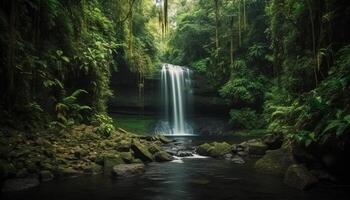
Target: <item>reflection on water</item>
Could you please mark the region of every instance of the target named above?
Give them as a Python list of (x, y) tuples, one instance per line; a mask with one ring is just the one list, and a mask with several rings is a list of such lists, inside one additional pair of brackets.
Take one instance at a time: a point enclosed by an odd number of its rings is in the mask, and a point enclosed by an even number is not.
[[(347, 199), (348, 192), (344, 189), (340, 188), (336, 189), (325, 186), (306, 192), (299, 191), (285, 186), (281, 178), (257, 173), (253, 169), (254, 160), (248, 160), (246, 164), (242, 165), (238, 165), (228, 161), (209, 158), (200, 159), (190, 158), (183, 158), (175, 162), (157, 163), (151, 163), (147, 166), (146, 173), (140, 176), (121, 180), (114, 180), (107, 176), (102, 175), (81, 177), (74, 179), (58, 180), (42, 184), (40, 187), (18, 193), (3, 194), (2, 199), (45, 199), (56, 200), (71, 199), (77, 200), (82, 199), (87, 200), (102, 199), (106, 200), (133, 199), (166, 200), (185, 199), (245, 199), (292, 200), (296, 199), (301, 200), (312, 199), (323, 200), (335, 198), (340, 199)], [(190, 140), (194, 141), (195, 137)], [(189, 139), (181, 139), (185, 141)]]

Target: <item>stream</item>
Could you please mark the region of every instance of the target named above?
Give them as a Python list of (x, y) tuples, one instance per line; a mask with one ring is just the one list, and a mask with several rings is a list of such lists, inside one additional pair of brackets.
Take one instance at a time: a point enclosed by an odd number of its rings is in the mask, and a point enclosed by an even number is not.
[[(180, 159), (170, 162), (158, 163), (154, 162), (146, 165), (146, 171), (143, 175), (134, 177), (116, 180), (104, 175), (84, 176), (75, 178), (56, 180), (42, 184), (38, 187), (20, 192), (2, 194), (1, 199), (5, 200), (10, 199), (26, 200), (30, 199), (71, 200), (87, 199), (92, 200), (127, 200), (138, 199), (161, 200), (167, 199), (171, 200), (180, 199), (248, 199), (288, 200), (296, 199), (301, 200), (312, 199), (323, 200), (336, 198), (339, 199), (347, 199), (349, 192), (344, 188), (327, 185), (322, 185), (310, 191), (299, 191), (284, 185), (281, 178), (255, 172), (254, 167), (255, 158), (247, 159), (245, 164), (235, 164), (229, 161), (194, 156)], [(218, 140), (218, 138), (188, 137), (176, 137), (177, 144), (185, 146), (189, 148), (199, 142)], [(231, 142), (238, 142), (239, 138), (231, 138)]]

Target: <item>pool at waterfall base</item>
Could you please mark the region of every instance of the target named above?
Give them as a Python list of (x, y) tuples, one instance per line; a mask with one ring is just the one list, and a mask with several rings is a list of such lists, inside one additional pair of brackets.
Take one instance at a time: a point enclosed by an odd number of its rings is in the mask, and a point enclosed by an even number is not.
[[(284, 184), (282, 178), (259, 173), (254, 170), (254, 163), (257, 158), (248, 158), (246, 164), (235, 164), (229, 161), (193, 155), (188, 157), (180, 158), (170, 162), (158, 163), (154, 162), (147, 164), (145, 173), (141, 175), (116, 180), (107, 175), (96, 175), (65, 179), (60, 179), (44, 183), (35, 188), (15, 193), (6, 193), (2, 194), (1, 199), (8, 200), (12, 199), (25, 200), (31, 199), (70, 200), (78, 200), (82, 199), (97, 200), (134, 200), (138, 199), (153, 200), (216, 200), (235, 199), (239, 200), (254, 199), (281, 200), (304, 200), (311, 199), (324, 200), (336, 198), (342, 200), (348, 199), (350, 193), (345, 186), (339, 186), (323, 184), (309, 191), (300, 191), (289, 187)], [(220, 140), (217, 138), (209, 138), (198, 136), (200, 137), (174, 137), (177, 145), (180, 145), (187, 149), (193, 149), (194, 146), (206, 141)], [(231, 142), (240, 142), (241, 138), (231, 138)]]

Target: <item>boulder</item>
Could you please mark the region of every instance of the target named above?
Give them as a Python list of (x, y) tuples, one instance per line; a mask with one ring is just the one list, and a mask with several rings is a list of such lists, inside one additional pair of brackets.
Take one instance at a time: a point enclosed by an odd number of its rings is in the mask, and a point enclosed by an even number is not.
[(269, 150), (273, 150), (277, 149), (281, 147), (283, 142), (283, 136), (284, 135), (280, 134), (274, 133), (276, 134), (268, 134), (264, 135), (262, 139), (263, 143), (267, 145)]
[(206, 143), (199, 145), (197, 149), (197, 153), (200, 155), (205, 156), (209, 156), (210, 154), (210, 152), (213, 148), (210, 144)]
[(292, 164), (294, 164), (294, 159), (292, 155), (289, 151), (288, 149), (284, 149), (280, 149), (267, 151), (266, 154), (255, 163), (255, 167), (258, 171), (269, 174), (279, 175), (283, 176), (288, 167)]
[(169, 161), (173, 160), (173, 157), (171, 155), (164, 151), (160, 151), (154, 154), (154, 156), (155, 160), (159, 162)]
[(144, 166), (145, 168), (144, 164), (120, 164), (115, 166), (114, 166), (112, 171), (112, 175), (114, 178), (125, 177), (141, 174), (145, 171)]
[(130, 151), (131, 146), (131, 142), (130, 142), (126, 140), (120, 140), (122, 141), (118, 142), (116, 146), (117, 146), (117, 150), (121, 152), (126, 152)]
[(222, 157), (226, 154), (230, 153), (231, 151), (231, 145), (225, 142), (220, 142), (222, 143), (216, 142), (210, 143), (212, 144), (205, 143), (201, 145), (197, 148), (197, 152), (199, 155), (215, 157), (215, 158)]
[(46, 182), (51, 180), (55, 177), (54, 176), (51, 172), (52, 171), (47, 170), (43, 170), (41, 171), (40, 172), (40, 179), (42, 182)]
[(210, 152), (210, 156), (213, 157), (221, 157), (225, 155), (226, 154), (231, 152), (231, 145), (225, 142), (220, 142), (222, 143), (217, 142), (213, 142), (215, 143), (211, 143), (213, 144), (213, 148)]
[(152, 154), (149, 151), (147, 147), (146, 147), (142, 144), (136, 140), (133, 140), (131, 147), (134, 152), (134, 155), (135, 157), (140, 159), (145, 162), (152, 162), (153, 160)]
[(248, 150), (249, 154), (256, 155), (264, 155), (266, 151), (268, 148), (268, 146), (261, 142), (256, 142), (252, 143), (248, 143)]
[(11, 192), (23, 190), (38, 186), (40, 183), (38, 178), (18, 178), (14, 179), (9, 179), (5, 181), (2, 188), (2, 192)]
[(244, 164), (245, 162), (245, 160), (241, 157), (237, 155), (232, 158), (231, 159), (232, 162), (236, 164)]
[(318, 179), (311, 173), (310, 173), (306, 167), (302, 165), (297, 165), (296, 164), (289, 166), (289, 167), (286, 172), (284, 179), (284, 183), (290, 186), (301, 190), (305, 190), (308, 189), (314, 185), (318, 182)]

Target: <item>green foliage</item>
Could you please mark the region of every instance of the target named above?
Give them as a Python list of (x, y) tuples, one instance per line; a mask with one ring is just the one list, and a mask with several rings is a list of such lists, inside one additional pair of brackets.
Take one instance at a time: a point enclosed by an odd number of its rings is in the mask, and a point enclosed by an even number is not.
[(97, 128), (96, 133), (97, 133), (103, 137), (107, 138), (115, 131), (114, 122), (112, 118), (105, 114), (95, 114), (92, 118), (92, 124), (96, 126), (97, 126)]
[(236, 103), (251, 104), (255, 103), (261, 99), (263, 94), (262, 90), (262, 86), (259, 82), (255, 82), (246, 78), (233, 78), (224, 85), (219, 91), (220, 95), (224, 98), (231, 102)]
[(254, 129), (261, 128), (264, 122), (263, 121), (260, 115), (257, 114), (254, 110), (247, 108), (244, 108), (240, 109), (232, 109), (230, 112), (230, 125), (235, 128), (242, 129)]
[(65, 97), (59, 102), (55, 105), (56, 116), (56, 120), (51, 123), (52, 127), (58, 126), (64, 130), (68, 130), (67, 129), (75, 124), (83, 122), (84, 118), (87, 119), (87, 117), (91, 111), (91, 107), (84, 105), (80, 105), (78, 102), (78, 98), (83, 94), (88, 94), (88, 92), (84, 90), (80, 89), (79, 89), (75, 91), (70, 95)]

